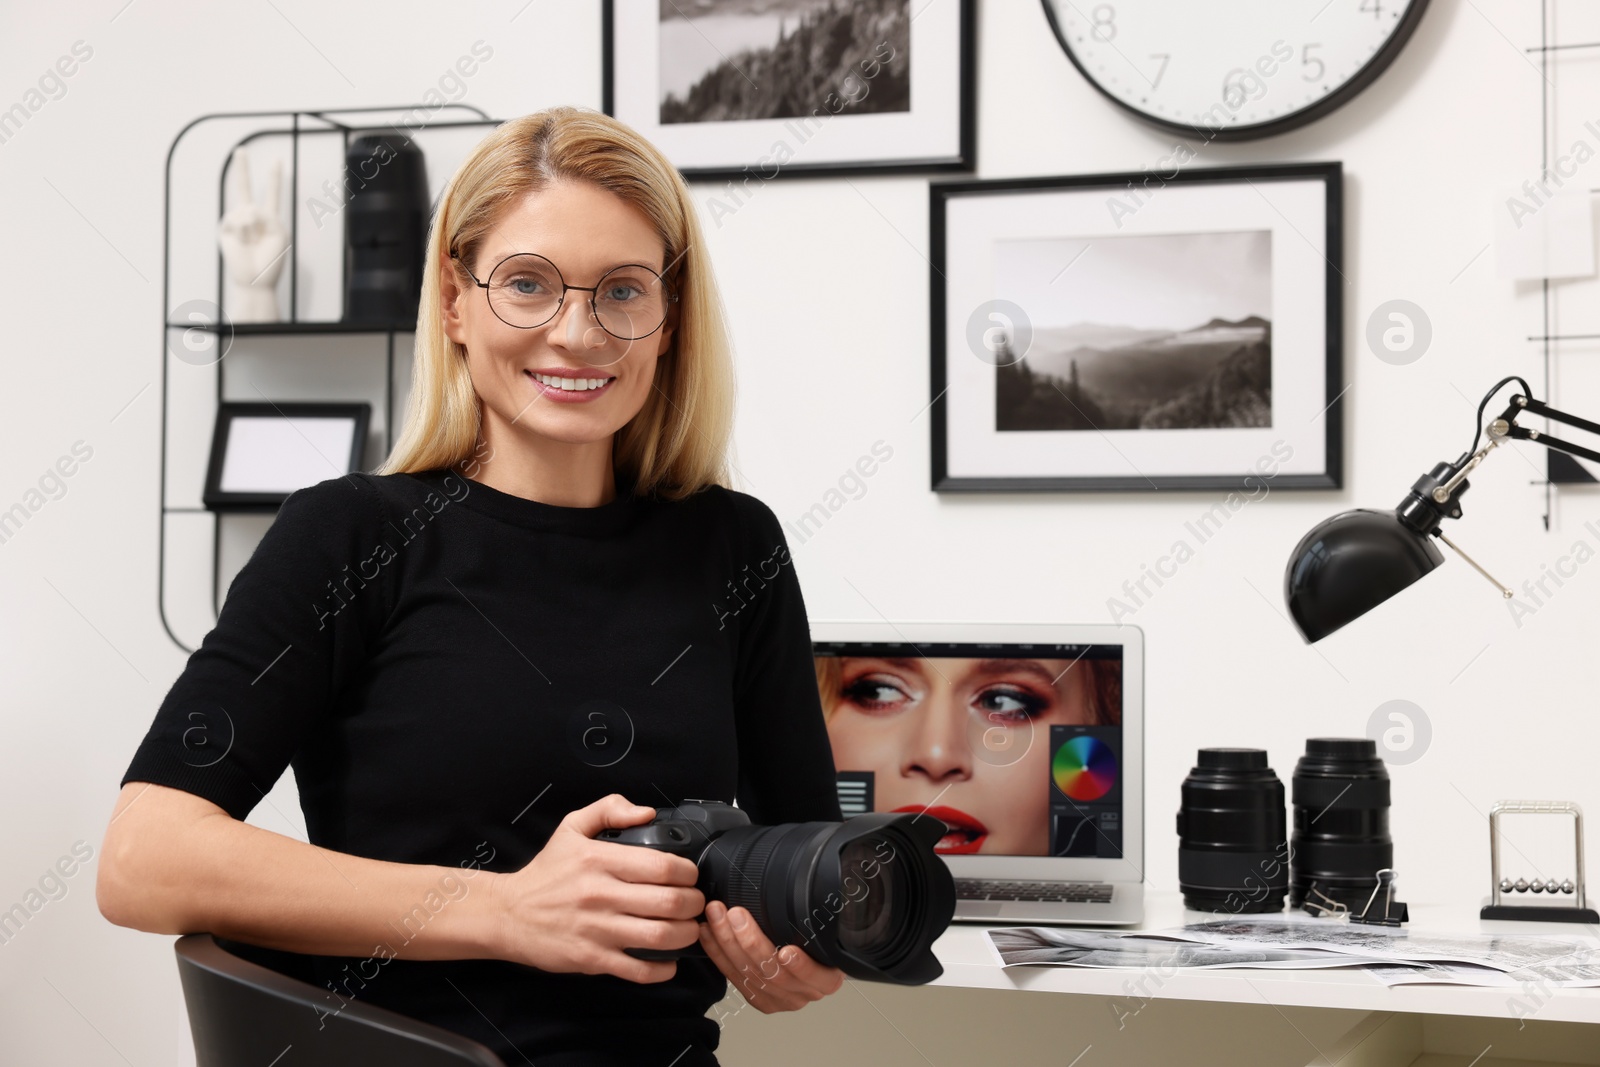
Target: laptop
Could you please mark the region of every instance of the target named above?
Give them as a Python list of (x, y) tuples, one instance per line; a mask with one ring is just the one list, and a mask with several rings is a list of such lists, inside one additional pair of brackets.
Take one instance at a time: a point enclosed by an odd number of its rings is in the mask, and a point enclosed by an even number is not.
[(844, 817), (877, 811), (912, 811), (937, 817), (951, 829), (935, 848), (952, 873), (958, 893), (954, 921), (1018, 924), (1132, 925), (1143, 916), (1143, 633), (1132, 625), (1010, 624), (979, 622), (878, 622), (811, 620), (813, 652)]

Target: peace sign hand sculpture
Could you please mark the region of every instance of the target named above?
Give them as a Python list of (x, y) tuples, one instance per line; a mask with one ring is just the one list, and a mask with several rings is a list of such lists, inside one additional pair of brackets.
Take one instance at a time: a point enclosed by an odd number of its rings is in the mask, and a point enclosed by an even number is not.
[(282, 161), (274, 160), (270, 166), (267, 195), (258, 202), (252, 195), (248, 148), (239, 146), (233, 152), (226, 182), (228, 208), (218, 223), (218, 241), (224, 261), (226, 314), (231, 322), (276, 322), (282, 319), (277, 297), (277, 286), (289, 241), (287, 231), (278, 214), (282, 183)]

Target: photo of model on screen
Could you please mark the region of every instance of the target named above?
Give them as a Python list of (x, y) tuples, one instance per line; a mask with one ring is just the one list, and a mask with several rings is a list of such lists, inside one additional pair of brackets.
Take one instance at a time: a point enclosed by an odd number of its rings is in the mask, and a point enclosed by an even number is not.
[(942, 854), (1049, 855), (1050, 727), (1054, 725), (1120, 726), (1121, 662), (1115, 659), (994, 659), (926, 657), (817, 656), (816, 675), (837, 771), (874, 774), (874, 811), (926, 811), (953, 828), (935, 849)]

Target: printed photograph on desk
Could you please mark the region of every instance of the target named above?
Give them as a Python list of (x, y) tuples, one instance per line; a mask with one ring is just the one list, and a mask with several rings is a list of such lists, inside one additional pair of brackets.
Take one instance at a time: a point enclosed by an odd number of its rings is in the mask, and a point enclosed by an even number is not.
[(1280, 488), (1328, 488), (1340, 485), (1339, 170), (1337, 163), (1112, 175), (936, 183), (932, 186), (932, 377), (933, 489), (946, 491), (1219, 489), (1231, 491), (1225, 505), (1231, 512)]
[(1386, 985), (1437, 984), (1494, 986), (1539, 984), (1563, 988), (1600, 986), (1600, 968), (1592, 961), (1593, 949), (1578, 938), (1390, 931), (1382, 928), (1355, 928), (1329, 920), (1262, 917), (1219, 920), (1135, 933), (1028, 926), (986, 929), (984, 935), (992, 957), (1000, 966), (1051, 965), (1080, 967), (1313, 969), (1359, 966)]
[(971, 170), (974, 161), (973, 0), (606, 0), (603, 19), (603, 111), (622, 119), (664, 152), (688, 180), (729, 181), (721, 191), (710, 190), (700, 206), (714, 228), (771, 179), (794, 175)]
[(1170, 940), (1159, 934), (1130, 934), (1084, 929), (1032, 926), (987, 929), (984, 933), (994, 959), (1003, 967), (1023, 965), (1048, 965), (1099, 968), (1212, 968), (1314, 969), (1364, 966), (1381, 962), (1381, 957), (1328, 953), (1315, 950), (1199, 944)]

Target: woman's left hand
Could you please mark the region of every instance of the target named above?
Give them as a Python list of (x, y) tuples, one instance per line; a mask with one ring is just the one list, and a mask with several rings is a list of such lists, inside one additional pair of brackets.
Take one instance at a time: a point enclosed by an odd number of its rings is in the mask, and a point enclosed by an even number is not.
[(845, 976), (840, 969), (822, 964), (794, 944), (780, 949), (767, 937), (748, 910), (741, 906), (729, 909), (720, 901), (712, 900), (706, 907), (707, 922), (701, 926), (700, 944), (746, 1001), (764, 1013), (797, 1010), (840, 989)]

